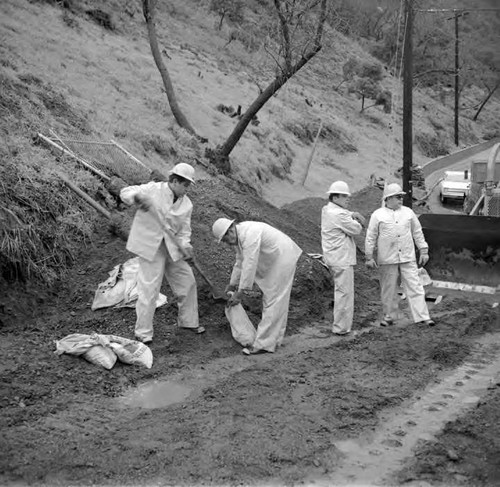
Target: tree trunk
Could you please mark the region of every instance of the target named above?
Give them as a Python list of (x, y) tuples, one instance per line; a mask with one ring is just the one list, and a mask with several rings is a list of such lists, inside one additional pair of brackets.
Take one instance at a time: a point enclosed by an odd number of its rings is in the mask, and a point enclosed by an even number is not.
[(321, 50), (321, 46), (316, 46), (315, 48), (300, 59), (291, 70), (276, 77), (267, 87), (255, 100), (246, 111), (243, 115), (226, 141), (218, 148), (217, 153), (224, 158), (228, 157), (238, 142), (249, 124), (253, 118), (269, 99), (295, 74)]
[(473, 118), (473, 121), (477, 121), (479, 115), (482, 110), (492, 96), (499, 87), (500, 85), (500, 81), (488, 94), (484, 101), (481, 104)]
[(169, 73), (162, 59), (158, 44), (155, 27), (154, 10), (156, 0), (143, 0), (143, 11), (146, 22), (151, 50), (156, 65), (161, 75), (164, 86), (172, 113), (177, 123), (191, 134), (199, 138), (195, 131), (188, 121), (179, 107), (173, 86), (170, 77)]

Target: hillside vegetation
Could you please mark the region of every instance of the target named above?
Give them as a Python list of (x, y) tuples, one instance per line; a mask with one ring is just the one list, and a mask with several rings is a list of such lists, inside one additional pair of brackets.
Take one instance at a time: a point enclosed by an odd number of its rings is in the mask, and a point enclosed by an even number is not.
[[(273, 5), (267, 1), (233, 2), (240, 9), (221, 15), (220, 8), (228, 2), (181, 0), (158, 3), (156, 16), (159, 42), (181, 106), (198, 133), (209, 141), (204, 144), (178, 127), (172, 117), (158, 72), (152, 59), (140, 1), (48, 1), (6, 0), (1, 4), (0, 85), (0, 132), (5, 143), (0, 146), (0, 281), (39, 279), (51, 284), (74, 259), (80, 245), (92, 240), (96, 224), (103, 225), (99, 216), (64, 186), (56, 173), (70, 174), (78, 186), (112, 210), (115, 206), (104, 183), (69, 158), (57, 156), (37, 141), (37, 132), (71, 139), (99, 141), (115, 140), (150, 167), (164, 173), (174, 164), (183, 160), (196, 165), (199, 177), (221, 177), (205, 158), (206, 148), (214, 148), (227, 138), (237, 120), (229, 115), (240, 105), (244, 111), (272, 77), (276, 67), (263, 40), (272, 37)], [(401, 20), (401, 2), (381, 2), (375, 13), (371, 1), (331, 2), (321, 51), (258, 112), (258, 124), (250, 125), (231, 155), (231, 178), (278, 207), (305, 197), (322, 197), (330, 181), (341, 177), (355, 190), (365, 187), (371, 174), (390, 179), (401, 164), (401, 84), (398, 67), (400, 47), (382, 68), (378, 89), (391, 94), (391, 111), (380, 105), (362, 110), (359, 93), (345, 77), (345, 64), (352, 60), (361, 65), (375, 65), (394, 48), (389, 42)], [(441, 78), (418, 80), (414, 104), (414, 159), (417, 164), (453, 150), (453, 97), (443, 87)], [(495, 96), (476, 123), (471, 121), (474, 110), (483, 93), (480, 86), (469, 84), (463, 90), (464, 109), (460, 121), (461, 145), (469, 145), (499, 134)], [(376, 12), (382, 13), (377, 31), (367, 20), (378, 18)], [(314, 146), (314, 154), (307, 180), (303, 183)], [(425, 44), (435, 54), (434, 39)], [(314, 143), (320, 125), (322, 129), (315, 148)]]

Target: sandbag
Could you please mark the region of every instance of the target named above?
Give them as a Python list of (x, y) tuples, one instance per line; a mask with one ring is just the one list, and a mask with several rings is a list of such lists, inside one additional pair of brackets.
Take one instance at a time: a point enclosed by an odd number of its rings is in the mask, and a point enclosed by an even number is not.
[[(135, 257), (128, 260), (124, 263), (116, 266), (110, 271), (108, 279), (98, 285), (91, 307), (93, 311), (99, 309), (109, 307), (121, 308), (122, 307), (135, 307), (138, 296), (137, 291), (137, 276), (139, 265), (139, 258)], [(166, 296), (160, 293), (156, 303), (156, 307), (160, 307), (167, 302)]]
[(153, 358), (152, 351), (144, 344), (140, 342), (113, 335), (105, 335), (94, 333), (90, 335), (82, 334), (72, 334), (56, 342), (56, 349), (55, 354), (60, 355), (65, 353), (73, 355), (81, 356), (91, 363), (105, 367), (107, 369), (111, 369), (116, 362), (117, 358), (123, 363), (135, 365), (142, 365), (148, 368), (152, 368)]
[(119, 360), (127, 364), (138, 365), (142, 365), (147, 368), (151, 368), (153, 363), (153, 355), (151, 349), (146, 345), (138, 341), (128, 339), (112, 335), (107, 335), (110, 341), (110, 347), (117, 356)]
[(56, 349), (55, 353), (58, 355), (65, 353), (72, 355), (81, 356), (91, 363), (101, 366), (109, 370), (116, 364), (117, 357), (111, 348), (109, 348), (110, 343), (108, 338), (104, 335), (94, 333), (90, 335), (84, 334), (72, 334), (56, 342)]
[(421, 266), (418, 270), (418, 275), (420, 282), (424, 287), (429, 285), (432, 284), (432, 280), (429, 275), (427, 271), (422, 267)]
[(93, 364), (101, 366), (109, 370), (113, 368), (117, 360), (117, 355), (113, 351), (113, 350), (105, 346), (100, 345), (96, 345), (92, 347), (82, 355), (86, 360)]
[(241, 304), (238, 304), (234, 306), (225, 306), (225, 314), (230, 324), (232, 335), (235, 341), (236, 341), (245, 347), (253, 345), (256, 335), (256, 330), (255, 328)]
[(92, 335), (75, 333), (67, 336), (61, 340), (55, 341), (56, 349), (55, 354), (60, 355), (65, 353), (78, 356), (83, 354), (96, 345), (101, 345), (106, 346), (110, 340), (106, 340), (103, 335), (99, 335), (96, 333), (90, 334)]

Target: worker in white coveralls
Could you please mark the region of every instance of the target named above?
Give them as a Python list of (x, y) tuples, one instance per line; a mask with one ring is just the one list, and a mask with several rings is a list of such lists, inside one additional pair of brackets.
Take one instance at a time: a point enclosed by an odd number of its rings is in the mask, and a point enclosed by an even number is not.
[[(397, 282), (400, 277), (408, 302), (410, 311), (414, 322), (434, 326), (435, 322), (430, 318), (428, 309), (425, 299), (425, 292), (419, 276), (416, 258), (415, 244), (419, 252), (418, 265), (423, 266), (428, 262), (428, 246), (425, 240), (420, 222), (414, 212), (409, 208), (402, 205), (402, 200), (404, 193), (400, 185), (393, 182), (385, 187), (383, 197), (386, 206), (378, 209), (371, 215), (366, 234), (365, 247), (366, 265), (370, 268), (379, 268), (380, 275), (381, 297), (384, 315), (380, 325), (385, 326), (393, 324), (398, 312), (397, 295)], [(377, 258), (374, 260), (374, 251), (377, 246)]]
[(123, 188), (120, 193), (121, 200), (129, 205), (135, 204), (138, 208), (133, 221), (126, 248), (139, 257), (139, 268), (137, 278), (137, 292), (135, 338), (147, 344), (153, 340), (153, 318), (164, 274), (178, 301), (178, 326), (200, 334), (206, 330), (199, 325), (197, 290), (195, 278), (188, 262), (193, 256), (193, 249), (191, 245), (191, 216), (193, 207), (192, 203), (186, 194), (189, 187), (194, 181), (194, 167), (185, 163), (179, 163), (169, 173), (168, 182), (150, 182), (145, 184)]
[(299, 246), (289, 237), (282, 232), (264, 222), (247, 221), (239, 223), (226, 218), (220, 218), (213, 223), (212, 231), (217, 240), (236, 247), (236, 259), (226, 292), (234, 292), (228, 301), (228, 307), (240, 303), (244, 291), (252, 289), (254, 282), (258, 285), (263, 294), (263, 308), (261, 320), (257, 328), (256, 337), (251, 347), (243, 349), (243, 353), (248, 355), (274, 351), (282, 342), (286, 329), (290, 296), (297, 262), (302, 252)]
[(353, 236), (360, 234), (365, 223), (365, 219), (360, 213), (347, 210), (351, 193), (348, 186), (344, 181), (334, 181), (327, 192), (329, 196), (329, 203), (322, 208), (321, 223), (321, 230), (323, 258), (329, 268), (334, 280), (334, 303), (332, 333), (338, 335), (346, 335), (350, 333), (352, 328), (354, 308), (354, 265), (356, 265), (356, 246)]

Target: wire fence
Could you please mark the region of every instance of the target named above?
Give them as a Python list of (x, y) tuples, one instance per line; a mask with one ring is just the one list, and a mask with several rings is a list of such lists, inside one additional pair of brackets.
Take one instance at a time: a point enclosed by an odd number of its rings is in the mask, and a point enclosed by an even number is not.
[(148, 181), (151, 171), (151, 169), (116, 142), (112, 140), (108, 142), (85, 140), (67, 139), (59, 137), (51, 130), (51, 136), (47, 138), (54, 144), (56, 144), (67, 151), (79, 161), (98, 174), (100, 173), (104, 175), (108, 178), (119, 177), (129, 184), (140, 184)]

